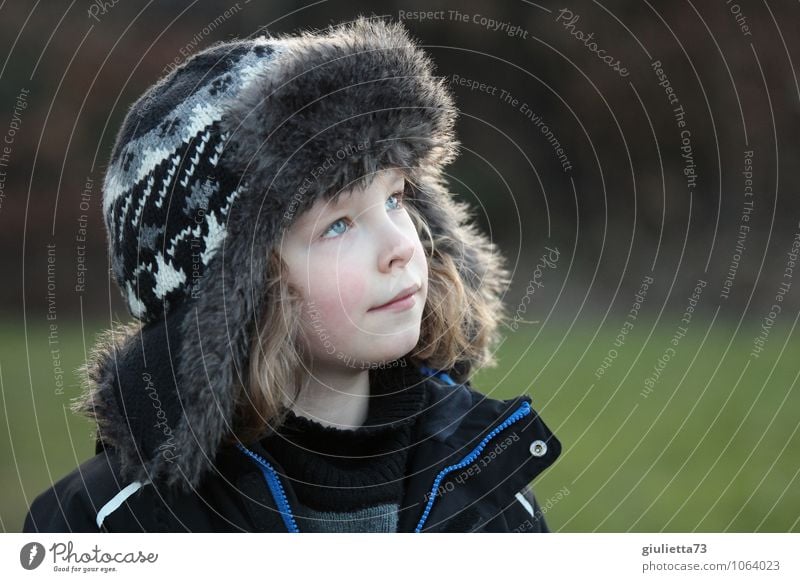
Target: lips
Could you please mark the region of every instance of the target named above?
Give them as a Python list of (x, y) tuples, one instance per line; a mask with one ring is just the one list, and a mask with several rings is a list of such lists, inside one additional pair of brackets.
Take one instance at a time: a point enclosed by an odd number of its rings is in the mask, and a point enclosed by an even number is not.
[(372, 307), (370, 311), (384, 307), (396, 301), (404, 298), (415, 293), (420, 290), (420, 285), (412, 285), (402, 290), (389, 300), (385, 303)]

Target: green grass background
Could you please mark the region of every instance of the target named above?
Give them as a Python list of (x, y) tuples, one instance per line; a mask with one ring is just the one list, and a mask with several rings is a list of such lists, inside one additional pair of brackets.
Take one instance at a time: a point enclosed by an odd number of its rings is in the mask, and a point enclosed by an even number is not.
[[(562, 456), (533, 483), (539, 503), (552, 502), (545, 518), (554, 532), (685, 532), (800, 532), (800, 436), (798, 432), (800, 344), (788, 318), (771, 330), (765, 352), (756, 360), (748, 357), (757, 328), (695, 319), (649, 397), (641, 397), (642, 384), (671, 339), (677, 318), (664, 318), (658, 326), (640, 319), (606, 374), (599, 380), (594, 376), (619, 330), (619, 320), (599, 329), (599, 322), (553, 323), (509, 333), (498, 352), (499, 367), (479, 371), (472, 385), (496, 398), (507, 398), (524, 392), (532, 395), (534, 407), (563, 444)], [(2, 326), (0, 361), (0, 389), (2, 393), (0, 529), (7, 532), (20, 531), (27, 508), (34, 497), (93, 454), (92, 425), (68, 412), (69, 399), (79, 394), (79, 380), (73, 372), (84, 360), (103, 324), (58, 323), (62, 367), (66, 372), (63, 394), (57, 395), (46, 326)]]

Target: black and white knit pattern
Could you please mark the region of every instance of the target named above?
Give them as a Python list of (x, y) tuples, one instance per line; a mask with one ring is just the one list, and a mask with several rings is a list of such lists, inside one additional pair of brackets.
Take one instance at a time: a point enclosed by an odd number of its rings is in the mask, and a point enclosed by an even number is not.
[(220, 131), (219, 124), (228, 103), (259, 74), (263, 74), (281, 47), (265, 38), (222, 45), (172, 72), (137, 101), (128, 114), (119, 135), (105, 179), (103, 209), (112, 249), (112, 269), (132, 315), (143, 321), (151, 321), (170, 308), (171, 304), (190, 294), (226, 238), (226, 220), (229, 210), (239, 193), (237, 180), (219, 162), (228, 134)]

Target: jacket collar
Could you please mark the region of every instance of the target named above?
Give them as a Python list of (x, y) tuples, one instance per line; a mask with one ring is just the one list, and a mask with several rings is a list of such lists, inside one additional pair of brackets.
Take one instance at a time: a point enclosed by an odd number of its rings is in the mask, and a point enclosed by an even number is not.
[[(399, 532), (460, 531), (470, 530), (500, 514), (521, 490), (555, 461), (561, 451), (561, 444), (531, 406), (531, 398), (525, 394), (506, 400), (493, 399), (472, 389), (468, 384), (456, 384), (445, 374), (430, 375), (431, 369), (423, 367), (420, 371), (426, 376), (427, 402), (426, 411), (417, 418), (413, 448), (410, 452), (405, 496), (401, 504), (398, 527)], [(257, 492), (247, 504), (256, 522), (267, 530), (282, 525), (288, 531), (299, 531), (293, 517), (293, 507), (297, 507), (297, 498), (281, 476), (283, 469), (257, 441), (234, 452), (245, 465), (242, 486)]]
[(531, 397), (524, 395), (504, 400), (491, 398), (472, 389), (469, 385), (452, 383), (447, 376), (441, 374), (429, 383), (429, 415), (419, 425), (417, 449), (409, 460), (409, 480), (403, 508), (417, 507), (417, 511), (406, 511), (401, 516), (399, 527), (403, 531), (466, 531), (498, 515), (522, 489), (554, 462), (561, 452), (561, 444), (531, 406)]

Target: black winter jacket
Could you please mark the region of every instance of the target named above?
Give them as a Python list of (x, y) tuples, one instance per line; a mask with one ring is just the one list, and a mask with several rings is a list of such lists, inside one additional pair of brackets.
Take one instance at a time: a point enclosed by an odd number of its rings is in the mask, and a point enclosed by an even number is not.
[[(549, 532), (541, 508), (529, 487), (532, 480), (555, 461), (561, 450), (561, 444), (531, 406), (531, 397), (524, 395), (508, 400), (492, 399), (472, 389), (469, 384), (456, 384), (446, 373), (424, 368), (428, 405), (415, 424), (415, 443), (410, 451), (404, 498), (400, 506), (398, 532)], [(127, 482), (120, 477), (120, 460), (114, 449), (98, 441), (96, 455), (35, 499), (24, 522), (23, 532), (298, 532), (291, 508), (298, 502), (289, 483), (281, 477), (283, 470), (258, 441), (239, 447), (221, 448), (215, 460), (214, 469), (190, 494), (146, 481)]]

